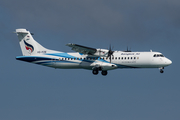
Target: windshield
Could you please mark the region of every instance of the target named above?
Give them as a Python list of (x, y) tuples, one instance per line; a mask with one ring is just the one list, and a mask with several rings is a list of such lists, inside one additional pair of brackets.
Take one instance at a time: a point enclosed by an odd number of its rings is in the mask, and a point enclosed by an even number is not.
[(154, 54), (153, 57), (164, 57), (164, 55), (162, 54)]

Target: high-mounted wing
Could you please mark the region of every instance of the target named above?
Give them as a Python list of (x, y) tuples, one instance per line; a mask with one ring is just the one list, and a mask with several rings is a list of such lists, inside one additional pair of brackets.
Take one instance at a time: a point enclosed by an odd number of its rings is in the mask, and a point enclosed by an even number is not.
[(66, 45), (73, 48), (71, 49), (73, 50), (80, 53), (85, 54), (92, 55), (96, 53), (97, 51), (97, 49), (92, 48), (80, 45), (76, 44), (69, 43), (67, 44)]
[(70, 43), (66, 44), (66, 46), (68, 46), (72, 48), (72, 50), (73, 50), (80, 53), (89, 55), (98, 56), (108, 56), (108, 50), (104, 49), (97, 49), (84, 46), (76, 44)]

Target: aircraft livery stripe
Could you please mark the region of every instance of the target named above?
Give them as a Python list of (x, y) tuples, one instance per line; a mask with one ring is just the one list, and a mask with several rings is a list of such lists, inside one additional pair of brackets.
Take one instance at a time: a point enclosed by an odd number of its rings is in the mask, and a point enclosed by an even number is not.
[[(79, 62), (66, 61), (55, 61), (55, 63), (78, 63), (79, 65)], [(44, 61), (40, 62), (36, 62), (36, 64), (41, 64), (52, 63), (52, 61)]]
[[(51, 62), (62, 63), (79, 63), (77, 64), (81, 63), (77, 61), (79, 61), (91, 63), (95, 62), (94, 60), (90, 61), (92, 60), (83, 60), (85, 59), (79, 60), (75, 60), (78, 62), (73, 61), (69, 60), (71, 61), (63, 60), (56, 59), (52, 58), (54, 59), (46, 57), (32, 56), (19, 56), (15, 58), (18, 60), (29, 62), (33, 62), (37, 64), (47, 65), (53, 63)], [(136, 67), (123, 65), (119, 64), (115, 64), (119, 67), (117, 68), (138, 68)], [(104, 62), (109, 63), (109, 62), (102, 59), (98, 59), (98, 61), (100, 61)], [(53, 61), (54, 60), (56, 61)]]
[(50, 55), (55, 56), (68, 58), (77, 58), (74, 56), (72, 56), (66, 53), (50, 53), (52, 54), (47, 54), (45, 55)]
[[(31, 62), (43, 60), (52, 60), (52, 58), (45, 57), (31, 56), (20, 56), (15, 58), (18, 60), (24, 61), (28, 62)], [(57, 60), (58, 60), (58, 59), (57, 58)]]

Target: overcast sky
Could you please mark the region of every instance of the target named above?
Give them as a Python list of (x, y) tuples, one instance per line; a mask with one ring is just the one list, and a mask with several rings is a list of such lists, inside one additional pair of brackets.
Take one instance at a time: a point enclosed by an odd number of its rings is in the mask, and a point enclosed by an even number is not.
[[(180, 22), (180, 0), (174, 0), (105, 0), (53, 0), (49, 1), (45, 0), (0, 0), (0, 52), (1, 56), (0, 75), (0, 119), (5, 120), (93, 120), (163, 120), (180, 120), (180, 87), (179, 66)], [(133, 51), (147, 51), (151, 50), (161, 52), (168, 58), (172, 60), (173, 64), (165, 68), (165, 72), (161, 75), (158, 69), (121, 69), (109, 71), (106, 77), (101, 75), (93, 76), (92, 71), (84, 70), (71, 70), (55, 69), (15, 60), (15, 57), (22, 55), (16, 34), (12, 33), (18, 28), (25, 28), (34, 34), (34, 39), (47, 48), (67, 52), (72, 52), (70, 48), (64, 45), (68, 43), (74, 43), (96, 48), (108, 48), (110, 43), (117, 50), (125, 50), (127, 46)]]

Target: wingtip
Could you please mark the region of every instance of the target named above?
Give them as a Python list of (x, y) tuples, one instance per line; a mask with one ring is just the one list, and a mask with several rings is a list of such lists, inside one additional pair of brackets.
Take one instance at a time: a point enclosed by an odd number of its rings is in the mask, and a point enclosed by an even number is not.
[(75, 45), (73, 43), (70, 43), (66, 44), (66, 46), (70, 46)]

